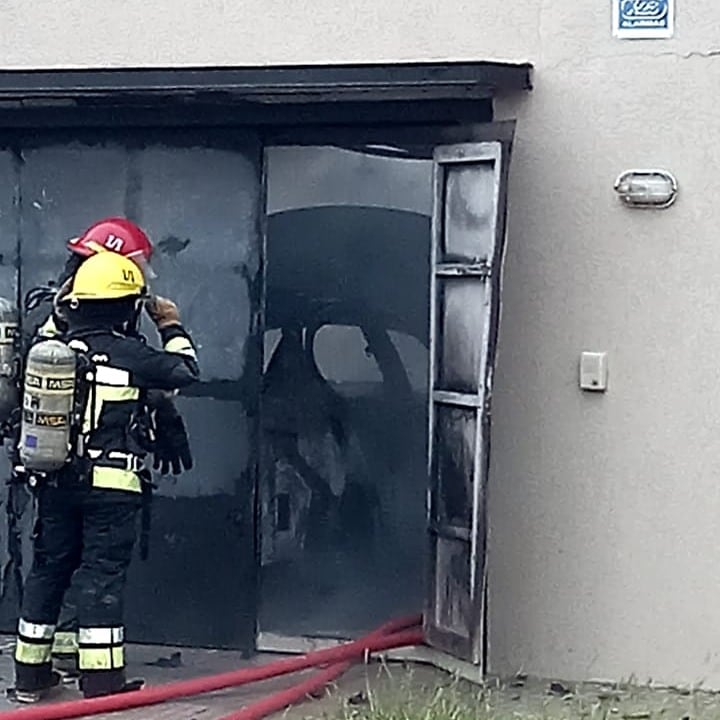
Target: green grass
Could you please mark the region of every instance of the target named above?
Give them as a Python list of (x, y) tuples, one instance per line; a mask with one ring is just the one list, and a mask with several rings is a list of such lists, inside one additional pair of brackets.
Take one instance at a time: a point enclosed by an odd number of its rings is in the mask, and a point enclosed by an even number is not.
[(370, 671), (365, 689), (347, 697), (339, 689), (334, 692), (338, 708), (322, 713), (327, 720), (720, 720), (720, 695), (696, 689), (676, 690), (637, 686), (631, 682), (612, 685), (581, 685), (569, 687), (565, 693), (562, 686), (554, 686), (552, 691), (548, 682), (519, 679), (507, 682), (489, 681), (481, 686), (442, 674), (430, 676), (424, 671), (421, 678), (413, 669), (400, 671), (383, 667), (377, 677)]

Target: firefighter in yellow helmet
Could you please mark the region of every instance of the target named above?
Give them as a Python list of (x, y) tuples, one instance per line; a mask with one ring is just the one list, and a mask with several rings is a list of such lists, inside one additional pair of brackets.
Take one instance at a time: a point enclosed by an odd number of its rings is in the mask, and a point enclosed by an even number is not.
[[(80, 686), (85, 697), (96, 697), (130, 689), (125, 678), (123, 642), (123, 597), (126, 574), (136, 537), (136, 517), (142, 493), (139, 475), (149, 443), (144, 435), (145, 397), (150, 389), (175, 390), (193, 383), (199, 375), (195, 349), (172, 301), (147, 297), (142, 269), (119, 253), (101, 252), (87, 259), (76, 272), (70, 291), (63, 299), (68, 328), (61, 339), (77, 356), (75, 395), (80, 401), (75, 439), (57, 471), (47, 473), (27, 471), (38, 497), (38, 522), (32, 567), (26, 581), (15, 656), (17, 701), (35, 702), (59, 680), (51, 666), (52, 643), (63, 596), (74, 573), (78, 588), (79, 656)], [(130, 331), (138, 322), (144, 307), (157, 327), (165, 350), (152, 349)], [(20, 457), (33, 457), (42, 432), (34, 434), (24, 414)]]
[[(79, 236), (68, 241), (67, 246), (69, 253), (66, 263), (54, 285), (33, 288), (26, 294), (22, 344), (26, 349), (36, 342), (61, 335), (65, 327), (61, 300), (71, 286), (74, 275), (87, 259), (98, 252), (116, 252), (130, 259), (139, 266), (146, 278), (155, 276), (150, 264), (154, 248), (146, 232), (131, 220), (119, 217), (109, 217), (94, 223)], [(178, 411), (171, 393), (157, 390), (148, 394), (148, 402), (151, 408), (155, 433), (153, 469), (163, 475), (177, 475), (193, 467), (193, 459), (185, 422)], [(77, 620), (75, 614), (75, 588), (71, 587), (63, 605), (55, 635), (53, 649), (54, 667), (67, 674), (77, 675), (78, 648), (77, 643)], [(151, 488), (149, 468), (145, 473), (144, 502), (141, 512), (140, 557), (146, 560), (149, 553), (151, 510)], [(22, 557), (13, 556), (15, 565), (21, 567)], [(18, 485), (23, 479), (15, 474), (12, 481)], [(18, 406), (14, 420), (19, 423), (20, 410)], [(16, 427), (12, 442), (17, 443)], [(52, 301), (52, 312), (48, 313), (49, 302)], [(13, 467), (18, 467), (16, 460), (12, 457)]]

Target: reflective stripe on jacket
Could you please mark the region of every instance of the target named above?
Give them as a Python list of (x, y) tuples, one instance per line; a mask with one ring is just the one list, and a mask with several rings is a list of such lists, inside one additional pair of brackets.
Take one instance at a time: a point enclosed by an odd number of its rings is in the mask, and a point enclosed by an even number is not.
[(72, 329), (65, 339), (71, 347), (84, 353), (94, 366), (94, 379), (90, 386), (86, 402), (82, 428), (87, 456), (92, 464), (92, 485), (98, 488), (119, 490), (137, 493), (143, 490), (134, 453), (138, 451), (129, 430), (133, 421), (143, 410), (145, 391), (152, 389), (175, 390), (190, 384), (198, 379), (199, 373), (195, 348), (187, 332), (179, 324), (160, 331), (165, 350), (155, 350), (136, 337), (93, 328)]

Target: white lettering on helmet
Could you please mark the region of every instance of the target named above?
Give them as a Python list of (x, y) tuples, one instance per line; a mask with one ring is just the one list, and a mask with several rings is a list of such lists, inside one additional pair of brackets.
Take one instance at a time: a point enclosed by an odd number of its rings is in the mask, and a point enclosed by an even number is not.
[(106, 239), (104, 244), (107, 249), (117, 252), (121, 252), (124, 244), (124, 240), (116, 235), (109, 234)]

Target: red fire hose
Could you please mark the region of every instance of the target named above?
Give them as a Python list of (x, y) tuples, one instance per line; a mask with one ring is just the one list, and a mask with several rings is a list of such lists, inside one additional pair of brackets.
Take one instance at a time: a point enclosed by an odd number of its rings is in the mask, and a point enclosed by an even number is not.
[[(244, 707), (240, 710), (223, 717), (219, 720), (259, 720), (275, 712), (279, 712), (292, 705), (302, 701), (309, 696), (316, 694), (347, 671), (353, 665), (352, 660), (334, 664), (310, 678), (292, 687)], [(422, 616), (417, 616), (392, 621), (382, 626), (365, 639), (386, 637), (406, 629), (421, 626)], [(419, 642), (412, 644), (422, 644), (422, 637), (420, 633)]]
[(366, 653), (387, 650), (392, 648), (422, 644), (423, 638), (420, 628), (421, 618), (416, 616), (390, 622), (364, 638), (336, 647), (315, 651), (302, 656), (283, 659), (260, 667), (247, 668), (194, 679), (175, 682), (134, 692), (84, 700), (47, 704), (3, 713), (2, 720), (63, 720), (148, 706), (172, 700), (239, 686), (320, 666), (331, 666), (316, 676), (294, 687), (246, 707), (225, 720), (258, 720), (266, 715), (289, 705), (320, 689), (337, 677), (353, 662), (361, 660)]
[(240, 710), (223, 717), (219, 720), (259, 720), (275, 712), (279, 712), (292, 705), (302, 701), (309, 696), (316, 694), (344, 673), (352, 666), (353, 662), (346, 662), (333, 665), (301, 683), (244, 707)]

